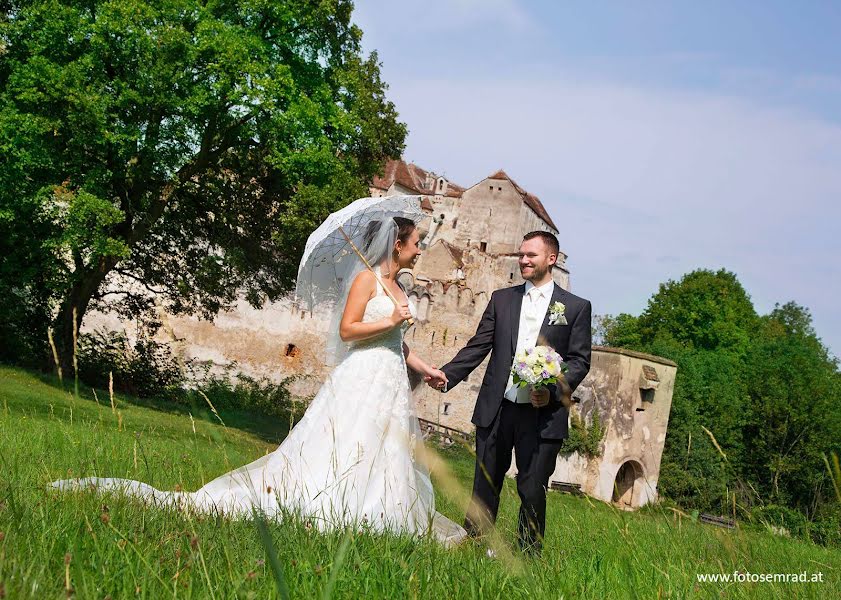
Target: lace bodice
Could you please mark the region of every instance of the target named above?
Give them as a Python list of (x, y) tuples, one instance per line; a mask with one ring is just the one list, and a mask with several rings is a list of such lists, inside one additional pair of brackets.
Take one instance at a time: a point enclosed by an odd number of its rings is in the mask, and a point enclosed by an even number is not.
[[(351, 351), (363, 348), (384, 347), (402, 354), (404, 332), (411, 326), (405, 320), (400, 327), (393, 328), (377, 336), (352, 343), (349, 347)], [(362, 322), (374, 322), (390, 316), (394, 310), (394, 304), (379, 283), (377, 283), (377, 295), (368, 301), (363, 317)], [(413, 302), (409, 299), (409, 308), (412, 315), (416, 318), (416, 308)]]

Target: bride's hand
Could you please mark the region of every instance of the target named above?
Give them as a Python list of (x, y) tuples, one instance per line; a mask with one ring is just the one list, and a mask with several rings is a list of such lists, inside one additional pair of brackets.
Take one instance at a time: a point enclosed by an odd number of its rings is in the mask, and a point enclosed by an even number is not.
[(431, 387), (435, 389), (440, 389), (448, 383), (448, 380), (444, 372), (438, 369), (432, 368), (424, 377), (424, 381)]
[(403, 303), (395, 306), (394, 310), (390, 318), (391, 321), (395, 327), (412, 318), (408, 303)]

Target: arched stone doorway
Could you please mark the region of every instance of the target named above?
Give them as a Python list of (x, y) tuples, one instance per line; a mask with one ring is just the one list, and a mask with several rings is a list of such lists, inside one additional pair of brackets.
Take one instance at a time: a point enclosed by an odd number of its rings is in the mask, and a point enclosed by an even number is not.
[(644, 475), (642, 467), (638, 461), (630, 460), (623, 463), (618, 470), (614, 483), (614, 487), (612, 501), (624, 508), (629, 508), (639, 506), (639, 495), (644, 479)]

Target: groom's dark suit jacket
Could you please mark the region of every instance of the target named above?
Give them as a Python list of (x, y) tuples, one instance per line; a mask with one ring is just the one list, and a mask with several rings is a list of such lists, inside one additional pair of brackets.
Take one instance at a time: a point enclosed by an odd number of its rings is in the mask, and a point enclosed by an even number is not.
[[(498, 413), (502, 402), (507, 402), (504, 395), (517, 343), (521, 307), (526, 284), (494, 291), (475, 334), (450, 362), (442, 368), (448, 379), (447, 391), (452, 389), (480, 364), (491, 351), (491, 356), (477, 400), (472, 421), (478, 427), (489, 427)], [(573, 391), (589, 372), (591, 356), (591, 303), (567, 291), (555, 284), (551, 304), (560, 301), (565, 305), (566, 325), (549, 325), (549, 313), (545, 316), (538, 338), (538, 345), (550, 345), (562, 356), (569, 369), (564, 377)], [(560, 401), (557, 385), (551, 385), (550, 390), (550, 404), (538, 410), (541, 438), (562, 439), (568, 436), (568, 410)]]

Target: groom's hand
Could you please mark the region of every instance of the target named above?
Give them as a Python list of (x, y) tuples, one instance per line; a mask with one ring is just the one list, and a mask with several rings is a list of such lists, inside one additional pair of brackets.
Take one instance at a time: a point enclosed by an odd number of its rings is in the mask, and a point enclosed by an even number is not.
[(550, 397), (549, 390), (545, 387), (541, 387), (537, 388), (531, 388), (530, 395), (530, 399), (531, 403), (534, 407), (539, 408), (546, 406), (549, 402)]
[(434, 389), (441, 389), (449, 382), (446, 376), (441, 370), (433, 368), (428, 374), (424, 376), (424, 380), (428, 385)]

